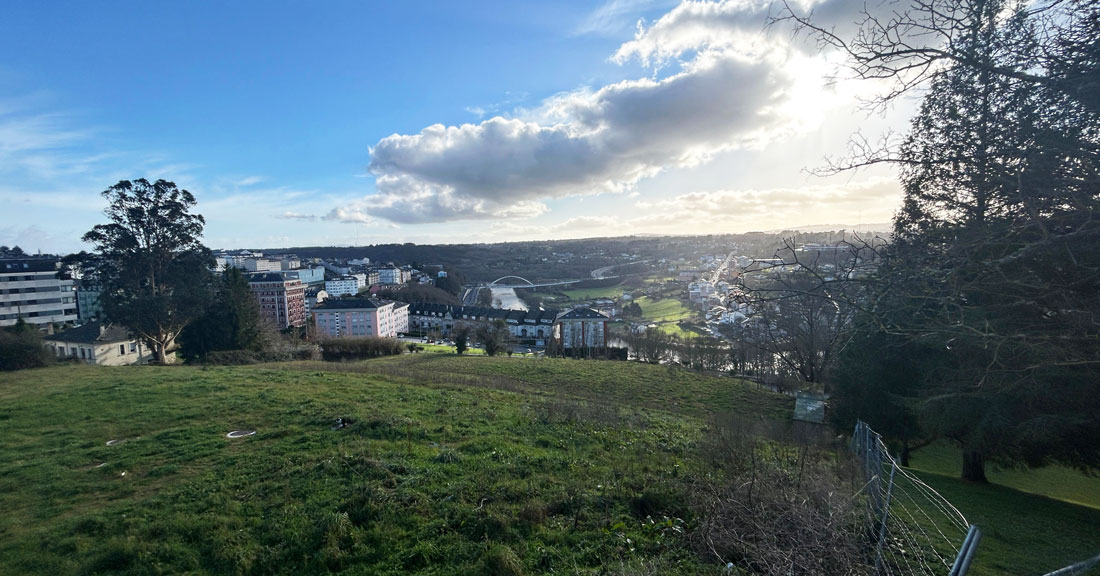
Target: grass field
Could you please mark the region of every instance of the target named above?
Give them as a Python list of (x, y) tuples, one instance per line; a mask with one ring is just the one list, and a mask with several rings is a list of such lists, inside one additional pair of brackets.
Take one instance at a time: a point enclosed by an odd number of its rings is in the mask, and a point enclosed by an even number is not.
[(654, 300), (647, 297), (640, 297), (636, 301), (642, 309), (643, 319), (650, 322), (675, 322), (692, 316), (691, 310), (686, 307), (678, 300), (670, 298)]
[[(1035, 470), (987, 468), (988, 486), (960, 480), (961, 458), (958, 449), (945, 443), (938, 443), (914, 452), (911, 463), (921, 478), (954, 504), (969, 520), (984, 531), (973, 573), (978, 575), (1017, 574), (1044, 574), (1100, 553), (1100, 479), (1063, 466), (1051, 466)], [(1100, 568), (1088, 573), (1100, 575)]]
[[(710, 476), (700, 457), (700, 438), (712, 413), (731, 413), (777, 421), (788, 419), (793, 401), (736, 380), (635, 363), (555, 359), (467, 357), (426, 353), (343, 364), (313, 362), (241, 367), (57, 367), (0, 375), (0, 574), (223, 574), (308, 573), (379, 574), (729, 574), (689, 544), (680, 526), (690, 533), (699, 513), (685, 506), (683, 494)], [(1100, 511), (994, 486), (975, 486), (925, 471), (924, 477), (987, 531), (975, 574), (1038, 574), (1089, 556), (1100, 544)], [(227, 431), (256, 429), (254, 436), (229, 440)], [(337, 416), (353, 420), (346, 428), (332, 429)]]
[[(0, 375), (0, 574), (296, 573), (407, 574), (629, 573), (643, 565), (660, 565), (684, 574), (718, 574), (676, 535), (645, 520), (648, 514), (675, 513), (647, 503), (646, 495), (678, 490), (691, 463), (704, 412), (712, 401), (743, 412), (788, 413), (790, 402), (727, 378), (679, 378), (662, 367), (567, 360), (478, 358), (420, 354), (354, 364), (299, 364), (252, 367), (60, 367)], [(255, 436), (229, 440), (227, 431), (255, 428)], [(346, 429), (331, 429), (337, 416), (354, 420)]]
[[(1100, 478), (1087, 475), (1074, 469), (1055, 465), (1037, 469), (1015, 468), (1005, 469), (990, 465), (987, 468), (987, 475), (991, 483), (1076, 504), (1087, 506), (1100, 510)], [(953, 477), (959, 477), (961, 473), (961, 458), (958, 449), (946, 444), (935, 444), (914, 452), (912, 458), (912, 467), (917, 470)]]
[(620, 298), (623, 292), (628, 289), (620, 285), (607, 287), (565, 290), (559, 292), (573, 301), (591, 300), (595, 299), (606, 298), (616, 299)]

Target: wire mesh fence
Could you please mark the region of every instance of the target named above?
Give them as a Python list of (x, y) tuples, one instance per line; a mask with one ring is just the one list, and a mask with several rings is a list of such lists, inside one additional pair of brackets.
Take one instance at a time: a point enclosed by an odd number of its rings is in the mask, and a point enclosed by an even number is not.
[(866, 525), (874, 546), (876, 575), (894, 575), (965, 576), (980, 539), (980, 530), (970, 524), (959, 510), (931, 487), (896, 462), (879, 435), (865, 423), (858, 421), (851, 442), (851, 448), (861, 462), (866, 481), (863, 490), (866, 496)]

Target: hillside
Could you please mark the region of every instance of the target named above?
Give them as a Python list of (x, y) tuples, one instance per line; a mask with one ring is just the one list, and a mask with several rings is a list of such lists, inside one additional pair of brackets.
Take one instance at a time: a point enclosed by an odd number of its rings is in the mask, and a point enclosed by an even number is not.
[[(181, 573), (242, 574), (339, 572), (349, 574), (726, 574), (699, 536), (734, 487), (720, 458), (745, 459), (757, 444), (744, 434), (783, 436), (793, 401), (732, 379), (636, 363), (419, 354), (346, 364), (306, 363), (222, 368), (65, 366), (0, 375), (0, 562), (0, 574)], [(1088, 556), (1100, 512), (1026, 494), (1029, 524), (1013, 526), (1010, 513), (1019, 493), (995, 488), (996, 498), (984, 498), (985, 490), (945, 478), (934, 483), (970, 517), (986, 523), (989, 553), (1016, 550), (1011, 563), (979, 554), (975, 574), (1037, 574)], [(824, 474), (838, 460), (828, 452), (805, 467), (819, 492), (846, 504), (858, 487)], [(807, 447), (789, 449), (768, 440), (762, 452), (777, 462), (803, 462)], [(225, 434), (238, 429), (255, 429), (254, 435), (231, 440)], [(726, 423), (743, 433), (716, 437), (714, 433)], [(337, 417), (352, 420), (348, 427), (333, 429)], [(771, 484), (790, 479), (772, 471)], [(724, 548), (722, 559), (737, 557)]]
[[(490, 359), (421, 355), (348, 365), (220, 368), (67, 366), (0, 375), (0, 557), (4, 574), (327, 572), (395, 574), (514, 573), (628, 571), (638, 566), (674, 566), (679, 573), (715, 573), (675, 532), (689, 515), (681, 498), (683, 471), (691, 466), (707, 403), (776, 415), (789, 411), (790, 401), (727, 379), (670, 373), (665, 368), (619, 363)], [(255, 428), (255, 436), (229, 440), (227, 432)], [(336, 417), (353, 419), (349, 427), (332, 430)]]

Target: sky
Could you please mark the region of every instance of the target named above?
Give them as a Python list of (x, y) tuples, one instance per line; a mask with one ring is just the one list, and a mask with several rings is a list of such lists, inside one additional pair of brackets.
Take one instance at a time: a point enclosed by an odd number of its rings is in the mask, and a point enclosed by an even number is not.
[[(895, 175), (887, 168), (823, 177), (812, 174), (827, 158), (843, 155), (853, 134), (876, 135), (905, 130), (916, 103), (904, 101), (884, 111), (868, 112), (864, 104), (877, 87), (844, 77), (840, 55), (820, 52), (814, 43), (765, 22), (773, 7), (760, 0), (677, 2), (634, 0), (539, 2), (265, 2), (17, 2), (6, 5), (0, 32), (0, 244), (59, 254), (87, 248), (79, 237), (104, 219), (102, 191), (122, 179), (167, 179), (194, 193), (206, 222), (204, 242), (212, 248), (487, 242), (643, 234), (719, 234), (814, 225), (889, 222), (901, 199)], [(842, 29), (857, 17), (855, 0), (799, 0), (795, 5)]]

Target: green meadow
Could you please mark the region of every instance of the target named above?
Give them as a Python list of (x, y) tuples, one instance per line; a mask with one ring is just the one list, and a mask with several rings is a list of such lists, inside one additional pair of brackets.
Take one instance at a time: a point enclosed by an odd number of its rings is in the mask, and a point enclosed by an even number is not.
[[(734, 379), (636, 363), (534, 358), (460, 357), (441, 353), (408, 355), (344, 364), (311, 362), (235, 367), (119, 367), (61, 366), (0, 375), (0, 574), (549, 574), (728, 574), (724, 567), (701, 549), (695, 534), (706, 516), (692, 493), (719, 478), (700, 450), (714, 414), (785, 426), (793, 401)], [(1097, 539), (1100, 511), (1000, 487), (973, 487), (930, 472), (921, 473), (971, 518), (986, 521), (993, 546), (979, 553), (979, 573), (1033, 574), (1083, 558)], [(232, 430), (255, 430), (254, 436), (226, 438)]]

